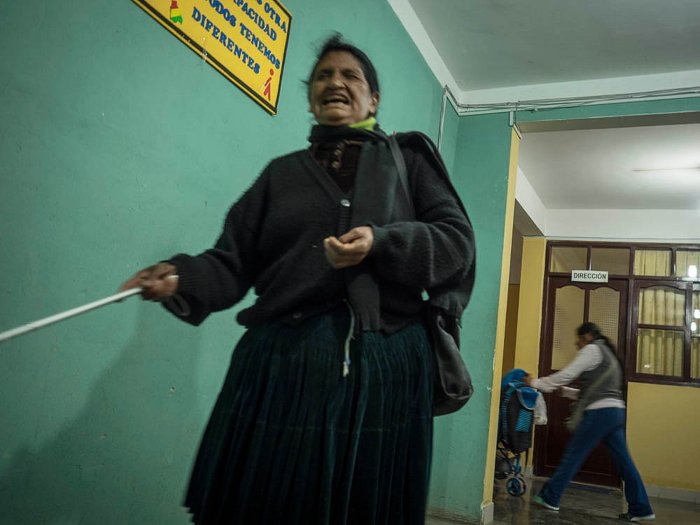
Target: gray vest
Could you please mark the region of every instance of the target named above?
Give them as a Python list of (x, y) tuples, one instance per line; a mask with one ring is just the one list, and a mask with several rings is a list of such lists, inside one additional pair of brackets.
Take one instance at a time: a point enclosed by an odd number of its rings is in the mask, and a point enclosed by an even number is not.
[[(581, 388), (579, 399), (585, 399), (586, 406), (599, 400), (608, 398), (623, 399), (622, 391), (623, 381), (623, 373), (620, 364), (610, 348), (608, 347), (603, 339), (598, 339), (592, 342), (600, 349), (603, 359), (602, 361), (595, 369), (582, 373), (579, 377)], [(614, 371), (607, 376), (602, 382), (597, 381), (610, 367), (614, 367)], [(590, 390), (593, 385), (595, 390)]]

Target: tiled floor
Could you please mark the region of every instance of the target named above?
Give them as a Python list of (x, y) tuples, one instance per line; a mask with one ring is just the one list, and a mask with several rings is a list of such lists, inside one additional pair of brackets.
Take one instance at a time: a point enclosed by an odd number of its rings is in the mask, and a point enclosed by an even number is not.
[[(617, 519), (618, 514), (624, 511), (622, 493), (618, 490), (580, 486), (572, 486), (563, 495), (560, 512), (554, 512), (530, 504), (530, 491), (520, 498), (511, 497), (504, 491), (500, 491), (495, 497), (494, 525), (609, 525), (625, 523)], [(644, 522), (658, 525), (700, 525), (700, 505), (656, 498), (650, 498), (657, 517), (654, 522)], [(445, 521), (430, 517), (425, 525), (456, 525), (457, 522)], [(541, 484), (534, 482), (536, 492)]]

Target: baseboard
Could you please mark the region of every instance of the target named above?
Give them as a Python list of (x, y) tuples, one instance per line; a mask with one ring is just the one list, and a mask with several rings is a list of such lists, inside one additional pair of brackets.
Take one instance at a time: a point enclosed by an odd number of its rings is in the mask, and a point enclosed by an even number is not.
[[(694, 490), (669, 487), (645, 484), (648, 496), (663, 499), (695, 503), (700, 505), (700, 491)], [(581, 483), (572, 483), (572, 485), (581, 488), (588, 488), (592, 490), (616, 492), (621, 492), (622, 488), (606, 487)], [(526, 478), (536, 480), (544, 481), (548, 478), (533, 476), (531, 467), (526, 467), (524, 473)]]
[(432, 508), (428, 509), (427, 516), (452, 522), (457, 524), (486, 525), (493, 523), (494, 519), (494, 505), (492, 501), (481, 506), (481, 517), (480, 521), (477, 521), (464, 515), (443, 509)]
[(700, 491), (652, 485), (645, 484), (645, 487), (649, 496), (669, 500), (689, 502), (697, 504), (700, 504)]
[(427, 512), (428, 517), (436, 518), (442, 520), (452, 522), (456, 524), (461, 524), (478, 525), (478, 522), (473, 519), (466, 516), (465, 515), (444, 509), (436, 508), (429, 508)]

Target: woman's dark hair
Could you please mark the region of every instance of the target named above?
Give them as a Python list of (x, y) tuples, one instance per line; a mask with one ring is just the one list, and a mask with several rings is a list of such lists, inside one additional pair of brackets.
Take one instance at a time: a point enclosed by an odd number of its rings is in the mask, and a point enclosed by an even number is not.
[(577, 327), (577, 335), (581, 337), (587, 334), (590, 334), (594, 340), (598, 339), (602, 339), (605, 343), (614, 353), (616, 352), (615, 347), (608, 337), (602, 334), (599, 327), (594, 323), (590, 322), (586, 322)]
[(625, 380), (625, 369), (624, 364), (617, 353), (615, 345), (612, 342), (607, 336), (603, 335), (599, 328), (595, 323), (589, 322), (585, 322), (578, 327), (576, 331), (578, 336), (582, 336), (589, 334), (592, 336), (593, 340), (602, 339), (607, 347), (610, 349), (620, 365), (623, 376), (623, 385)]
[(335, 33), (324, 42), (317, 56), (306, 83), (307, 87), (307, 96), (310, 96), (310, 88), (316, 68), (325, 55), (331, 52), (338, 51), (347, 52), (351, 54), (360, 62), (365, 78), (369, 85), (371, 94), (380, 92), (377, 72), (372, 62), (366, 54), (356, 46), (345, 41), (340, 33)]

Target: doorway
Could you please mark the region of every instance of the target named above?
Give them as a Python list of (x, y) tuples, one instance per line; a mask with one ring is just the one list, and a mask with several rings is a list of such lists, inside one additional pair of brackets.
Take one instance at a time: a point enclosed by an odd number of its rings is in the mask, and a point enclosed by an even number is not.
[[(569, 277), (549, 277), (546, 290), (547, 298), (545, 309), (543, 346), (540, 355), (539, 376), (549, 375), (561, 369), (574, 359), (576, 351), (574, 332), (582, 322), (595, 322), (601, 329), (602, 333), (616, 343), (618, 356), (624, 362), (625, 354), (628, 283), (626, 279), (612, 279), (606, 283), (586, 283), (572, 282)], [(553, 393), (544, 395), (548, 410), (548, 425), (538, 428), (535, 447), (535, 474), (539, 476), (550, 476), (559, 464), (570, 434), (563, 424), (570, 412), (570, 401)], [(611, 486), (619, 486), (620, 481), (613, 467), (609, 454), (601, 444), (594, 451), (576, 475), (575, 481)]]

